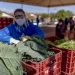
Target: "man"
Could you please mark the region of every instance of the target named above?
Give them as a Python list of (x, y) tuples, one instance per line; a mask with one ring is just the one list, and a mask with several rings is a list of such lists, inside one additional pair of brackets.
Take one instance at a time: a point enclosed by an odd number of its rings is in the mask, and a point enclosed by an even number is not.
[(37, 26), (34, 26), (31, 22), (27, 22), (25, 14), (23, 10), (21, 9), (16, 9), (14, 12), (14, 19), (13, 23), (12, 23), (6, 27), (0, 30), (0, 41), (5, 43), (12, 44), (17, 44), (19, 42), (20, 38), (22, 35), (23, 34), (26, 36), (34, 36), (32, 35), (38, 36), (42, 38), (44, 38), (44, 34), (42, 30)]
[(59, 38), (63, 39), (64, 38), (64, 34), (66, 30), (64, 23), (62, 19), (59, 19), (58, 24), (56, 26), (56, 36)]
[(39, 24), (39, 16), (37, 16), (36, 21), (37, 23), (37, 27)]

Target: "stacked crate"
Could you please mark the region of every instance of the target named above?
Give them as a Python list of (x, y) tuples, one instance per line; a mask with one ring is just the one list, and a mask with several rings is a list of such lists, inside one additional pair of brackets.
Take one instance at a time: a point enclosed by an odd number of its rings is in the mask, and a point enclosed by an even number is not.
[(56, 49), (49, 49), (49, 51), (54, 51), (55, 53), (55, 55), (51, 57), (45, 59), (39, 62), (35, 62), (31, 61), (29, 63), (25, 63), (23, 60), (22, 63), (23, 71), (29, 73), (26, 75), (60, 75), (61, 73), (61, 63), (62, 55), (62, 51), (59, 51), (61, 50), (54, 48)]
[[(49, 45), (49, 47), (54, 48), (60, 49), (62, 52), (62, 58), (61, 71), (61, 75), (74, 75), (75, 73), (75, 50), (70, 50), (56, 47), (55, 45)], [(45, 38), (45, 40), (54, 42), (56, 40), (61, 40), (59, 38), (52, 36), (53, 37), (49, 37)]]
[(11, 23), (13, 22), (13, 18), (0, 18), (0, 29), (4, 28), (5, 27)]

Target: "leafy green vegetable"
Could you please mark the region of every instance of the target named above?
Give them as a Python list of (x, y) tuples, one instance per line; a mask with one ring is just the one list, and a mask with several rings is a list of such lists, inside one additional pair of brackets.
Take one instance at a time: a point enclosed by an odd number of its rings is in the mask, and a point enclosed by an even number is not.
[(54, 43), (50, 41), (45, 41), (50, 45), (54, 45)]
[(54, 41), (54, 45), (58, 45), (62, 43), (67, 42), (63, 39), (59, 40)]
[[(51, 52), (50, 51), (48, 52), (48, 45), (44, 39), (41, 39), (40, 37), (34, 36), (28, 39), (27, 41), (24, 42), (20, 42), (17, 46), (19, 51), (21, 52), (23, 51), (26, 52), (23, 57), (24, 59), (23, 60), (25, 60), (25, 62), (28, 62), (30, 59), (37, 62), (42, 60), (50, 56), (55, 55)], [(27, 58), (27, 56), (29, 57)], [(21, 50), (21, 51), (20, 50)], [(29, 55), (29, 56), (28, 55)]]
[(29, 47), (24, 45), (24, 44), (25, 43), (21, 42), (17, 44), (18, 50), (20, 52), (23, 54), (25, 51), (27, 55), (29, 55), (34, 58), (39, 58), (44, 59), (44, 56), (41, 54), (35, 51)]
[(0, 75), (22, 75), (23, 74), (22, 71), (22, 67), (20, 62), (22, 57), (21, 54), (22, 53), (19, 53), (17, 48), (14, 46), (1, 43), (0, 44)]
[(39, 37), (38, 37), (34, 36), (36, 37), (31, 37), (31, 39), (28, 39), (28, 40), (24, 42), (24, 45), (29, 47), (33, 50), (38, 52), (42, 54), (46, 54), (46, 53), (48, 49), (48, 45), (44, 40)]
[(71, 50), (75, 49), (75, 41), (73, 40), (69, 40), (71, 41), (68, 41), (57, 46), (60, 48), (63, 48)]
[[(22, 70), (21, 62), (22, 58), (25, 58), (25, 62), (27, 58), (27, 61), (32, 60), (36, 62), (38, 62), (50, 56), (54, 55), (54, 53), (52, 53), (48, 52), (48, 44), (42, 39), (38, 37), (33, 37), (29, 38), (26, 42), (21, 42), (16, 45), (9, 45), (2, 43), (0, 43), (0, 75), (23, 75)], [(24, 57), (21, 56), (24, 55)]]
[(67, 42), (63, 39), (59, 40), (57, 40), (53, 42), (51, 41), (45, 41), (50, 45), (58, 45), (62, 43)]

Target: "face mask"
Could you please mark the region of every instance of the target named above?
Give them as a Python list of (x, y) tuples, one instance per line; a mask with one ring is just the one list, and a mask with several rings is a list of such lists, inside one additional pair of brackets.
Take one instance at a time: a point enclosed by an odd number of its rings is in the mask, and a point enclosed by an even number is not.
[(16, 19), (16, 23), (20, 26), (23, 26), (21, 25), (25, 24), (26, 20), (24, 19)]

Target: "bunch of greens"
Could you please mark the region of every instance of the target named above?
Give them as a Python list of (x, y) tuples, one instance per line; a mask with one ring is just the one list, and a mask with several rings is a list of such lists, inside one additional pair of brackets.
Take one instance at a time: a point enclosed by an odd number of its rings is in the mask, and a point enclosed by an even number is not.
[(65, 42), (67, 42), (63, 39), (59, 40), (57, 40), (53, 42), (51, 41), (45, 41), (50, 45), (59, 45)]
[(67, 42), (63, 39), (59, 40), (57, 40), (53, 42), (55, 46), (56, 45), (59, 45), (65, 42)]
[(25, 40), (27, 41), (24, 42), (20, 41), (22, 42), (20, 42), (16, 45), (10, 45), (2, 43), (0, 43), (0, 75), (23, 75), (22, 71), (22, 67), (21, 64), (22, 58), (25, 59), (25, 62), (27, 58), (28, 62), (30, 60), (36, 61), (37, 62), (42, 60), (46, 58), (55, 54), (56, 53), (48, 51), (48, 44), (44, 41), (45, 40), (38, 37), (32, 37)]
[[(25, 53), (23, 55), (23, 61), (24, 59), (26, 63), (28, 61), (31, 60), (37, 62), (38, 62), (44, 59), (53, 55), (54, 55), (54, 52), (52, 52), (48, 51), (48, 45), (45, 40), (37, 36), (32, 36), (32, 37), (28, 39), (24, 42), (19, 42), (21, 43), (17, 44), (18, 49), (20, 52), (24, 51)], [(23, 51), (20, 51), (21, 50)]]
[(68, 41), (57, 46), (60, 48), (63, 48), (71, 50), (75, 49), (75, 41), (73, 40), (69, 40), (71, 41)]
[(21, 63), (22, 57), (21, 53), (19, 53), (17, 47), (16, 47), (13, 45), (9, 45), (1, 43), (0, 44), (0, 75), (23, 75), (22, 71), (22, 67), (20, 61)]

